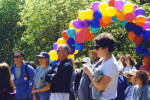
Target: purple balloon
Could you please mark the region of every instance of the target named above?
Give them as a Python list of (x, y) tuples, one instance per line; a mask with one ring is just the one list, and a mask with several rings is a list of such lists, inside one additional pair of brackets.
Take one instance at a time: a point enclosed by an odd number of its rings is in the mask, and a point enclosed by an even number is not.
[(92, 10), (95, 11), (99, 10), (99, 6), (100, 2), (98, 1), (96, 1), (92, 3)]
[(124, 2), (122, 0), (119, 0), (115, 1), (115, 7), (117, 10), (121, 10), (124, 6)]
[(81, 23), (82, 27), (85, 28), (89, 27), (89, 21), (87, 20), (82, 20)]
[(58, 46), (56, 41), (53, 45), (53, 49), (56, 50), (57, 50)]
[(143, 29), (146, 30), (146, 29), (150, 29), (150, 22), (148, 21), (147, 20), (143, 26)]
[(142, 15), (144, 16), (145, 14), (145, 10), (141, 8), (137, 8), (137, 10), (136, 8), (134, 12), (135, 16)]
[(81, 21), (77, 19), (78, 20), (74, 20), (73, 22), (73, 26), (77, 29), (78, 29), (82, 28), (81, 23)]

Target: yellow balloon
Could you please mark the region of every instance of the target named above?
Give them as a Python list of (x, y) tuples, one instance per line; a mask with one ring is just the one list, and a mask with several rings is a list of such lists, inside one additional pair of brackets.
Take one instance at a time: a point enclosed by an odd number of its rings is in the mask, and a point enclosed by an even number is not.
[(78, 14), (78, 18), (81, 20), (87, 19), (88, 20), (93, 19), (93, 11), (89, 9), (83, 11), (79, 11)]
[(63, 38), (59, 38), (57, 41), (57, 45), (66, 44), (67, 44), (66, 40)]
[(70, 55), (68, 55), (68, 58), (73, 59), (75, 58), (74, 54)]
[(75, 49), (74, 55), (75, 53), (76, 55), (79, 51)]
[(100, 3), (99, 8), (99, 9), (103, 16), (104, 15), (106, 14), (106, 10), (109, 6), (107, 3), (104, 2)]
[(134, 8), (134, 5), (130, 3), (128, 3), (124, 5), (124, 12), (129, 13), (133, 12)]
[(56, 51), (54, 50), (52, 50), (49, 52), (50, 58), (53, 62), (54, 61), (58, 60), (58, 56)]
[(117, 11), (114, 7), (109, 7), (107, 8), (106, 9), (106, 16), (111, 17), (115, 16)]

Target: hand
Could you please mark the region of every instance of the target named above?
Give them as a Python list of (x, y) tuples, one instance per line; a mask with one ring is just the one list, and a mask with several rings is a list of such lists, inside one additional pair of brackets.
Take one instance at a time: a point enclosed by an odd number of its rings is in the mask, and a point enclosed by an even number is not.
[(31, 93), (34, 95), (36, 92), (36, 90), (32, 90)]
[(92, 71), (91, 67), (85, 64), (83, 66), (83, 72), (89, 76), (92, 75), (93, 71)]
[(36, 96), (37, 95), (33, 94), (33, 100), (37, 100)]

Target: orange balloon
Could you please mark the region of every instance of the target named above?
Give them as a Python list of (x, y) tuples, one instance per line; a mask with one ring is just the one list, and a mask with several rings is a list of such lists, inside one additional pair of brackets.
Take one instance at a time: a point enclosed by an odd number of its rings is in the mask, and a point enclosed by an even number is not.
[(101, 28), (102, 27), (107, 27), (109, 25), (104, 23), (103, 24), (102, 20), (99, 20)]
[(138, 15), (140, 16), (137, 16), (135, 20), (135, 24), (139, 26), (143, 26), (144, 25), (146, 21), (146, 17), (142, 15)]
[(103, 17), (99, 20), (102, 20), (102, 23), (109, 24), (111, 22), (112, 18), (107, 16), (101, 16)]
[(93, 39), (93, 35), (94, 34), (90, 33), (86, 35), (88, 36), (85, 38), (85, 41), (91, 41)]
[(129, 32), (128, 36), (129, 40), (132, 40), (133, 41), (136, 35), (135, 36), (134, 32)]
[(140, 45), (143, 39), (143, 37), (141, 36), (135, 36), (134, 40), (133, 40), (136, 45)]
[(115, 5), (115, 0), (109, 0), (109, 3), (108, 1), (109, 6), (110, 6), (114, 7)]
[(117, 11), (116, 16), (119, 21), (124, 21), (126, 16), (125, 12), (121, 11)]
[(66, 30), (62, 32), (62, 37), (66, 40), (69, 38), (67, 34)]
[(150, 56), (145, 56), (143, 60), (145, 66), (146, 65), (148, 67), (150, 67)]

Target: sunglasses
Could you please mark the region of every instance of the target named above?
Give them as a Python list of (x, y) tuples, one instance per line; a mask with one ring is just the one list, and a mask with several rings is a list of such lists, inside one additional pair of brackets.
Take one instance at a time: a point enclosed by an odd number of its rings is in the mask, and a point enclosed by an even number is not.
[(94, 46), (94, 47), (97, 51), (101, 46), (96, 46), (98, 45)]
[(63, 50), (57, 50), (57, 52), (61, 52)]
[(22, 56), (20, 56), (13, 56), (13, 58), (18, 58)]

